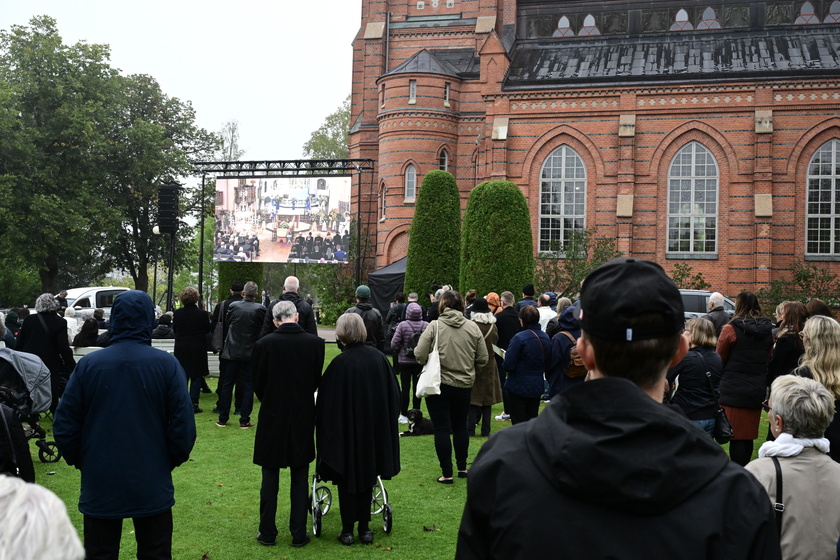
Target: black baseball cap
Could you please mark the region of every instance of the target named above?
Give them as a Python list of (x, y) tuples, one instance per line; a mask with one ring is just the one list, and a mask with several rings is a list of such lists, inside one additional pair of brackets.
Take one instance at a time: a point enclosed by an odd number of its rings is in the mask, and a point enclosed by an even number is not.
[[(684, 326), (684, 307), (679, 290), (660, 265), (651, 261), (633, 258), (618, 258), (602, 265), (587, 276), (582, 287), (580, 300), (577, 306), (577, 314), (583, 331), (601, 339), (619, 341), (631, 341), (658, 338), (683, 332)], [(663, 320), (641, 326), (633, 326), (631, 322), (637, 315), (660, 314)]]

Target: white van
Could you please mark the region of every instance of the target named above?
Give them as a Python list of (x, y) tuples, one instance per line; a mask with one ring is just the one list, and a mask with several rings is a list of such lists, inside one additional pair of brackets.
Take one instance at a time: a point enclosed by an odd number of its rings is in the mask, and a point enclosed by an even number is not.
[(88, 287), (68, 289), (66, 298), (69, 306), (74, 308), (77, 312), (88, 309), (93, 310), (100, 307), (104, 310), (106, 319), (110, 316), (111, 309), (114, 299), (120, 294), (130, 289), (128, 288), (111, 286), (109, 287)]

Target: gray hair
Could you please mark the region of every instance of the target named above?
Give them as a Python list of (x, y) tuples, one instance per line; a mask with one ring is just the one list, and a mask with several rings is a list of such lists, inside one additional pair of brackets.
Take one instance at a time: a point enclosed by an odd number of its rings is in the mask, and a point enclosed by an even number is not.
[(0, 312), (0, 339), (1, 339), (5, 338), (7, 330), (7, 328), (5, 324), (6, 320), (6, 317), (4, 313)]
[(73, 306), (65, 308), (65, 314), (64, 312), (65, 317), (75, 317), (75, 310)]
[(572, 305), (571, 299), (567, 297), (562, 297), (557, 299), (556, 307), (557, 315), (561, 314), (563, 310), (567, 307)]
[(297, 309), (292, 301), (280, 301), (272, 308), (272, 313), (274, 320), (281, 322), (284, 320), (292, 319), (297, 312)]
[(724, 298), (722, 294), (718, 292), (713, 292), (709, 298), (709, 303), (715, 307), (722, 306), (724, 302)]
[(417, 300), (419, 297), (417, 293), (415, 292), (410, 292), (408, 295), (407, 299), (413, 300)]
[(347, 345), (355, 343), (364, 343), (367, 338), (367, 332), (362, 318), (356, 313), (345, 313), (339, 317), (336, 323), (336, 336), (343, 344)]
[(772, 414), (780, 416), (784, 422), (784, 431), (798, 438), (822, 438), (827, 428), (834, 418), (835, 410), (834, 399), (827, 389), (817, 381), (795, 375), (784, 375), (777, 378), (771, 386)]
[(500, 300), (504, 307), (513, 305), (515, 301), (515, 297), (512, 292), (508, 291), (504, 291), (500, 296)]
[(300, 285), (298, 278), (294, 276), (290, 276), (285, 279), (284, 284), (284, 292), (298, 292)]
[(49, 312), (56, 312), (61, 306), (51, 293), (42, 293), (36, 300), (35, 307), (36, 313)]
[(243, 291), (245, 297), (249, 297), (252, 298), (256, 297), (259, 291), (256, 283), (252, 281), (249, 281), (245, 283)]
[(4, 558), (49, 558), (57, 560), (84, 560), (85, 553), (77, 533), (70, 521), (65, 504), (51, 491), (36, 484), (30, 484), (18, 478), (0, 475), (0, 541), (3, 545)]

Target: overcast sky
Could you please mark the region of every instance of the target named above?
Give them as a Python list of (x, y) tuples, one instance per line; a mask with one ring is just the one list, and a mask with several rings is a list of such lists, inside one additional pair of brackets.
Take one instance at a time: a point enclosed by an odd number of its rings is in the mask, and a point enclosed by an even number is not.
[(227, 120), (239, 120), (241, 148), (246, 150), (243, 160), (290, 159), (302, 157), (302, 145), (327, 116), (338, 108), (351, 89), (352, 52), (351, 43), (360, 26), (361, 0), (242, 0), (235, 2), (216, 0), (147, 0), (143, 2), (104, 0), (1, 0), (0, 29), (7, 30), (14, 24), (26, 25), (32, 16), (45, 14), (57, 19), (58, 29), (67, 45), (81, 40), (111, 46), (111, 64), (125, 74), (147, 73), (157, 79), (166, 94), (194, 103), (198, 125), (216, 133)]

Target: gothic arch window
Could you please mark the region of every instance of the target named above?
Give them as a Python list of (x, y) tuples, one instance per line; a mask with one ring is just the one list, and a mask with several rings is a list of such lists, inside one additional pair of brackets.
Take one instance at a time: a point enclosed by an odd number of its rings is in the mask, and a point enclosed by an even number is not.
[(573, 232), (583, 231), (585, 227), (586, 171), (583, 161), (577, 152), (567, 145), (562, 145), (550, 153), (544, 162), (541, 172), (540, 195), (539, 251), (562, 254), (564, 246)]
[(814, 8), (811, 2), (805, 2), (801, 7), (799, 16), (795, 20), (794, 24), (799, 25), (805, 25), (816, 24), (820, 23), (819, 18), (816, 16)]
[(840, 255), (840, 191), (840, 143), (839, 139), (832, 139), (819, 147), (809, 163), (807, 175), (806, 240), (806, 255)]
[(674, 23), (670, 26), (670, 31), (688, 31), (693, 30), (693, 26), (689, 20), (687, 11), (685, 9), (681, 9), (677, 12)]
[(567, 16), (563, 16), (559, 19), (556, 30), (553, 32), (552, 37), (574, 37), (574, 31), (571, 29), (569, 20)]
[(668, 177), (668, 253), (698, 253), (717, 254), (718, 196), (719, 174), (718, 166), (711, 152), (699, 142), (692, 141), (678, 151), (671, 162)]
[(698, 23), (697, 28), (699, 30), (710, 29), (721, 29), (721, 25), (718, 20), (714, 9), (708, 6), (704, 11), (702, 15), (701, 21)]
[(449, 163), (449, 153), (445, 148), (441, 150), (439, 157), (439, 169), (444, 171), (448, 171)]
[(824, 23), (840, 23), (840, 0), (834, 0), (830, 6), (828, 15), (826, 17)]
[(405, 167), (404, 176), (404, 180), (405, 202), (414, 202), (416, 197), (416, 169), (413, 164), (409, 164)]
[(583, 25), (578, 35), (582, 37), (587, 36), (595, 36), (602, 35), (596, 24), (594, 16), (589, 13), (584, 19)]

